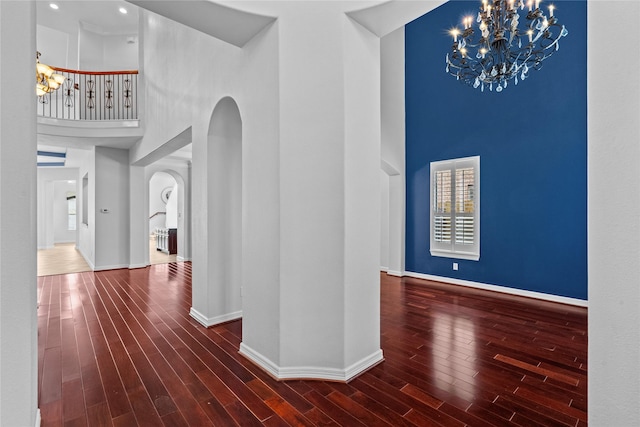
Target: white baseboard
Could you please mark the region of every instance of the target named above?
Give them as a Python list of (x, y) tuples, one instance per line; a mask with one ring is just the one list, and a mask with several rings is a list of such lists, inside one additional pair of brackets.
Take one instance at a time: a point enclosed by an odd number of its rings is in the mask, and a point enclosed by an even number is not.
[(93, 270), (96, 271), (114, 270), (117, 269), (128, 269), (130, 265), (126, 264), (121, 264), (117, 265), (110, 265), (94, 267)]
[(244, 356), (263, 369), (273, 377), (279, 380), (306, 379), (311, 379), (346, 382), (353, 378), (359, 374), (383, 361), (383, 354), (381, 349), (344, 369), (331, 368), (307, 366), (295, 367), (280, 367), (269, 359), (245, 344), (241, 342), (239, 352)]
[(388, 272), (389, 268), (388, 270), (388, 267), (380, 266), (380, 271), (383, 272)]
[(182, 262), (187, 261), (191, 261), (191, 258), (187, 258), (179, 256), (177, 256), (176, 259), (176, 261)]
[(458, 279), (405, 271), (404, 276), (434, 281), (480, 289), (498, 292), (512, 295), (521, 296), (553, 302), (588, 308), (588, 301), (578, 299), (531, 291), (495, 285), (481, 283)]
[(130, 269), (134, 269), (145, 268), (149, 265), (145, 263), (141, 263), (143, 264), (131, 264), (127, 267)]
[(54, 249), (56, 247), (52, 245), (53, 246), (38, 246), (37, 249), (40, 250)]
[(202, 325), (207, 328), (219, 324), (227, 322), (238, 319), (242, 318), (242, 311), (238, 311), (230, 313), (209, 318), (204, 315), (192, 307), (191, 307), (189, 315)]
[(39, 408), (37, 408), (36, 413), (35, 423), (35, 427), (41, 427), (41, 412)]
[(386, 273), (389, 275), (393, 276), (402, 277), (404, 275), (403, 272), (399, 271), (392, 270), (388, 270)]

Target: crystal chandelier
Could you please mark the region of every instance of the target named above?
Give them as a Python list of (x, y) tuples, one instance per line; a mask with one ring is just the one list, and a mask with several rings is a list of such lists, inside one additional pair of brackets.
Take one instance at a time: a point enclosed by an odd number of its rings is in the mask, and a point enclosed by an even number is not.
[(40, 52), (36, 52), (36, 94), (40, 97), (57, 89), (58, 89), (65, 79), (63, 75), (55, 73), (53, 68), (45, 64), (39, 62), (39, 57), (41, 56)]
[[(554, 14), (554, 5), (548, 5), (548, 18), (540, 8), (540, 0), (512, 0), (483, 0), (476, 21), (479, 30), (473, 30), (473, 16), (463, 18), (463, 31), (456, 27), (450, 30), (453, 41), (451, 52), (446, 55), (446, 72), (474, 88), (480, 88), (483, 92), (486, 86), (491, 92), (495, 88), (498, 93), (506, 88), (511, 79), (516, 86), (519, 80), (526, 80), (531, 69), (537, 70), (542, 67), (542, 62), (559, 49), (559, 40), (568, 34), (567, 28), (559, 24)], [(527, 8), (526, 25), (520, 26), (521, 15), (518, 9), (523, 11)]]

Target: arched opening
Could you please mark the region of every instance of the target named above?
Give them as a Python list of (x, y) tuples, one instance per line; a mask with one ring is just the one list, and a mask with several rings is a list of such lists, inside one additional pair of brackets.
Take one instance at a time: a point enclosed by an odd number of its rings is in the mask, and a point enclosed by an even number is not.
[(150, 165), (148, 173), (148, 221), (147, 226), (149, 238), (147, 264), (156, 264), (180, 261), (191, 260), (189, 219), (190, 217), (189, 190), (182, 175), (175, 170), (166, 168), (155, 168)]
[(178, 249), (178, 196), (180, 192), (176, 179), (169, 173), (162, 171), (158, 171), (153, 174), (149, 180), (149, 201), (148, 206), (149, 222), (148, 220), (150, 241), (149, 248), (149, 263), (152, 264), (175, 262), (177, 257)]
[(209, 326), (238, 318), (242, 315), (241, 286), (242, 248), (242, 122), (238, 106), (232, 98), (227, 97), (220, 100), (215, 107), (211, 117), (207, 134), (206, 179), (206, 233), (202, 237), (206, 239), (203, 243), (206, 248), (206, 265), (198, 268), (206, 269), (206, 290), (194, 280), (192, 316), (205, 326)]

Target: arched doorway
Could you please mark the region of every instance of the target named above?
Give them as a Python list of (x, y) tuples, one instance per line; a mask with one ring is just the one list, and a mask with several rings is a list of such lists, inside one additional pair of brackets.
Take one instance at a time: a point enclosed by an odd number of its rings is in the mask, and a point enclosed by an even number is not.
[(189, 219), (190, 215), (188, 189), (181, 174), (170, 168), (151, 168), (148, 175), (148, 208), (149, 264), (154, 264), (190, 260), (190, 238)]
[(149, 254), (149, 260), (150, 264), (157, 264), (162, 263), (175, 262), (178, 252), (177, 248), (178, 226), (178, 196), (179, 192), (178, 185), (174, 177), (169, 173), (162, 171), (158, 171), (153, 174), (149, 181), (149, 233), (150, 237)]

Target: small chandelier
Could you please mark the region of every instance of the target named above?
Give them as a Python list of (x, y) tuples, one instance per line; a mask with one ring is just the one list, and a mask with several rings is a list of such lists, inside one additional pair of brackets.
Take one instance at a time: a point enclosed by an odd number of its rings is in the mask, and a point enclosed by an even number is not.
[(473, 16), (463, 18), (464, 31), (454, 27), (450, 31), (453, 41), (451, 52), (446, 55), (446, 72), (474, 88), (480, 88), (483, 92), (486, 86), (491, 92), (495, 86), (497, 93), (506, 88), (511, 79), (516, 86), (519, 80), (526, 80), (531, 69), (537, 70), (542, 67), (542, 62), (559, 49), (559, 40), (568, 34), (567, 28), (559, 24), (554, 14), (554, 5), (548, 5), (549, 16), (547, 17), (540, 8), (540, 0), (527, 0), (526, 5), (528, 12), (526, 16), (526, 25), (519, 26), (521, 18), (518, 9), (525, 10), (524, 0), (483, 0), (477, 17), (478, 31), (473, 30)]
[(58, 89), (65, 79), (63, 75), (55, 73), (53, 68), (45, 64), (40, 63), (39, 58), (42, 54), (40, 52), (36, 52), (36, 94), (40, 97), (57, 89)]

